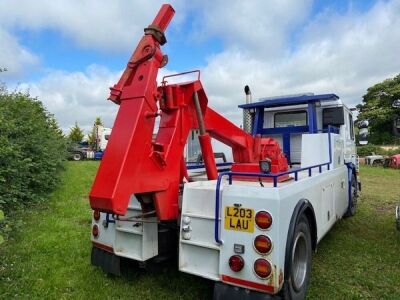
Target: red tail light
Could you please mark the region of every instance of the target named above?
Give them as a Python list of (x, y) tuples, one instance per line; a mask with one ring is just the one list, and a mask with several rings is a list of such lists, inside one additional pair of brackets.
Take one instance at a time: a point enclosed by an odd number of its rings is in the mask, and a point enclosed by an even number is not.
[(263, 259), (257, 259), (254, 264), (254, 270), (257, 275), (261, 278), (264, 279), (269, 277), (272, 271), (270, 263), (267, 260)]
[(94, 210), (93, 215), (93, 217), (95, 221), (99, 221), (100, 217), (100, 211)]
[(268, 237), (264, 235), (259, 235), (255, 238), (254, 242), (254, 246), (257, 251), (261, 254), (267, 254), (271, 251), (272, 247), (272, 243), (269, 237)]
[(97, 225), (94, 225), (92, 228), (92, 233), (95, 238), (97, 238), (99, 234), (99, 229)]
[(229, 260), (229, 265), (232, 271), (237, 272), (238, 272), (243, 269), (244, 265), (244, 261), (242, 257), (238, 255), (233, 255), (235, 256), (231, 256)]
[(255, 220), (256, 224), (260, 229), (264, 230), (269, 228), (272, 224), (272, 217), (268, 212), (264, 211), (260, 211), (256, 213)]

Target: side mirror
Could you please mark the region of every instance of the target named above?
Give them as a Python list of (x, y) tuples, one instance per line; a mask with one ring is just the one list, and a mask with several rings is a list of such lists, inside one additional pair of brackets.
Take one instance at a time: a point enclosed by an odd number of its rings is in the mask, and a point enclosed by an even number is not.
[(362, 145), (367, 145), (368, 143), (368, 133), (369, 133), (367, 128), (361, 128), (359, 131), (359, 144)]
[(361, 120), (363, 121), (359, 121), (358, 124), (358, 128), (360, 129), (364, 128), (368, 128), (369, 123), (368, 122), (367, 120)]

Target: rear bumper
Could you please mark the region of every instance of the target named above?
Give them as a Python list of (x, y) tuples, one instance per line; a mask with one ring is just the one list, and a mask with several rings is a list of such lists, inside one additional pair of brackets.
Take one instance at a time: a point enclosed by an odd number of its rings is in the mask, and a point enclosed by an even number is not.
[(279, 295), (271, 295), (264, 293), (246, 289), (235, 286), (230, 285), (220, 282), (216, 282), (214, 288), (214, 295), (213, 300), (222, 300), (226, 299), (235, 300), (273, 300), (282, 299)]

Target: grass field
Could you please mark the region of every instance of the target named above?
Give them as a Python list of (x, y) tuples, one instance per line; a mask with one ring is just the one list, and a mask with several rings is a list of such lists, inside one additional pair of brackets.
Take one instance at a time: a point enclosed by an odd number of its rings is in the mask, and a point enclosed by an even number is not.
[[(178, 272), (174, 266), (166, 267), (161, 272), (149, 274), (134, 268), (122, 277), (114, 277), (104, 274), (101, 270), (90, 265), (90, 234), (91, 212), (88, 202), (87, 196), (98, 162), (69, 162), (62, 178), (62, 185), (51, 195), (48, 204), (36, 207), (25, 213), (19, 212), (12, 218), (22, 218), (23, 225), (14, 230), (6, 243), (0, 247), (0, 299), (16, 298), (21, 299), (141, 299), (209, 299), (212, 295), (212, 283), (208, 281)], [(311, 284), (308, 295), (308, 299), (400, 299), (400, 232), (395, 231), (394, 210), (396, 203), (400, 201), (400, 171), (363, 167), (361, 171), (363, 186), (363, 192), (357, 215), (353, 218), (340, 221), (320, 243), (317, 252), (313, 257)]]

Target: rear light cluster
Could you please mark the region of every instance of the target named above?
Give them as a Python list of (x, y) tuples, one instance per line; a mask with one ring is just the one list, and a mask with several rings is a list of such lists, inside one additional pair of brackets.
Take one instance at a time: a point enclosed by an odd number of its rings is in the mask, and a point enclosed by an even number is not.
[(254, 263), (254, 270), (257, 275), (261, 278), (264, 279), (269, 277), (272, 271), (271, 266), (271, 264), (265, 259), (259, 258), (261, 259), (257, 259)]
[(264, 211), (260, 211), (256, 213), (255, 220), (256, 225), (262, 230), (265, 230), (270, 228), (272, 224), (272, 217), (268, 212)]
[(96, 225), (93, 225), (92, 230), (92, 234), (96, 239), (99, 235), (99, 227), (95, 224)]
[[(271, 239), (267, 236), (263, 234), (260, 234), (255, 237), (253, 244), (255, 249), (257, 253), (261, 255), (265, 255), (269, 254), (272, 250), (273, 246)], [(253, 267), (256, 274), (259, 278), (264, 279), (268, 278), (271, 275), (272, 269), (270, 262), (266, 259), (262, 258), (259, 258), (255, 260)], [(258, 211), (255, 216), (255, 222), (257, 226), (260, 230), (265, 230), (269, 229), (272, 225), (273, 220), (271, 214), (266, 211)], [(237, 272), (241, 271), (243, 268), (245, 263), (243, 258), (239, 255), (232, 255), (229, 260), (229, 266), (232, 271)]]
[(243, 258), (239, 255), (234, 255), (230, 257), (229, 261), (229, 265), (232, 271), (237, 272), (241, 271), (242, 270), (244, 266), (244, 262)]
[[(258, 253), (262, 255), (266, 255), (270, 253), (273, 245), (271, 239), (267, 236), (263, 234), (256, 236), (253, 244), (255, 249)], [(254, 271), (259, 278), (264, 279), (268, 278), (271, 274), (272, 270), (271, 265), (269, 261), (263, 258), (258, 258), (254, 263)], [(266, 211), (260, 211), (256, 213), (255, 222), (257, 226), (260, 230), (265, 230), (269, 229), (272, 225), (273, 220), (271, 214)]]
[[(97, 238), (99, 235), (99, 228), (97, 224), (95, 224), (94, 226), (93, 224), (92, 230), (92, 234), (94, 238)], [(101, 214), (100, 216), (100, 211), (96, 210), (94, 210), (93, 213), (93, 220), (94, 218), (95, 222), (98, 222), (100, 220)]]
[(272, 243), (269, 237), (268, 237), (264, 235), (258, 235), (254, 240), (254, 246), (257, 252), (263, 255), (265, 255), (269, 253), (272, 249)]
[(96, 210), (94, 210), (93, 215), (93, 217), (95, 221), (99, 221), (100, 217), (100, 211)]

